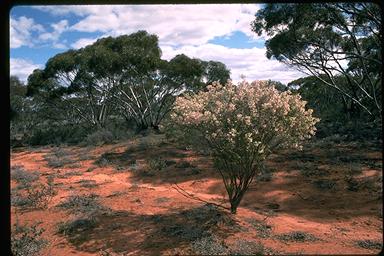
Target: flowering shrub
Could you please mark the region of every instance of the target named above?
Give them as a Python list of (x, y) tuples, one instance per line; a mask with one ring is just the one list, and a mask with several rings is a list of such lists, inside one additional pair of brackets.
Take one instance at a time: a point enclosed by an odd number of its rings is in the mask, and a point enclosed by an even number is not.
[(264, 81), (255, 81), (250, 84), (245, 81), (236, 86), (229, 81), (225, 86), (215, 83), (209, 86), (207, 90), (177, 98), (171, 116), (170, 126), (176, 136), (183, 141), (199, 149), (209, 149), (215, 160), (215, 164), (223, 179), (231, 205), (231, 212), (234, 214), (245, 192), (255, 176), (259, 171), (258, 167), (273, 150), (282, 147), (300, 148), (303, 140), (315, 134), (315, 124), (320, 120), (312, 116), (312, 109), (305, 110), (306, 102), (301, 100), (300, 95), (293, 94), (289, 91), (280, 92)]

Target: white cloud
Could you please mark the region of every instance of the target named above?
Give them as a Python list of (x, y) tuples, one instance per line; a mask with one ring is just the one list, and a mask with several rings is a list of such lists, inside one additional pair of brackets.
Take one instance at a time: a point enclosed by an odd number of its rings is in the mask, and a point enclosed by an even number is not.
[(79, 49), (84, 47), (93, 43), (98, 39), (96, 38), (84, 38), (77, 40), (75, 43), (71, 44), (71, 47), (75, 49)]
[(10, 61), (10, 75), (14, 75), (20, 78), (21, 81), (26, 82), (28, 77), (35, 69), (42, 68), (42, 65), (33, 63), (32, 61), (24, 59), (18, 58), (11, 58)]
[[(228, 37), (237, 31), (244, 32), (251, 40), (267, 40), (267, 35), (257, 36), (251, 29), (251, 23), (255, 18), (255, 13), (261, 8), (259, 4), (193, 4), (189, 5), (101, 5), (79, 6), (40, 6), (34, 7), (55, 16), (78, 15), (77, 22), (68, 27), (68, 23), (61, 25), (67, 25), (56, 28), (65, 28), (65, 31), (96, 32), (104, 34), (97, 38), (83, 38), (71, 43), (71, 47), (77, 49), (93, 43), (99, 38), (107, 36), (116, 36), (133, 33), (139, 30), (144, 30), (159, 37), (159, 42), (165, 59), (169, 59), (180, 53), (205, 60), (214, 60), (224, 62), (231, 71), (231, 77), (236, 82), (240, 80), (240, 75), (244, 74), (248, 80), (260, 80), (271, 79), (286, 83), (304, 75), (298, 71), (290, 68), (275, 60), (268, 60), (265, 55), (265, 48), (239, 49), (207, 43), (215, 37)], [(42, 37), (51, 38), (47, 35)]]
[(68, 21), (66, 20), (62, 20), (57, 23), (51, 24), (52, 30), (53, 28), (52, 32), (46, 32), (39, 35), (38, 39), (43, 42), (49, 41), (52, 42), (52, 46), (55, 48), (63, 49), (67, 48), (62, 42), (58, 42), (62, 33), (68, 30), (69, 26), (68, 25)]
[(49, 6), (33, 6), (32, 8), (47, 12), (54, 16), (66, 16), (70, 14), (74, 14), (78, 16), (83, 16), (88, 15), (93, 13), (97, 13), (101, 12), (106, 9), (110, 8), (110, 6), (106, 5), (54, 5), (56, 6), (53, 5)]
[(251, 31), (250, 24), (254, 17), (255, 12), (261, 7), (255, 4), (194, 4), (192, 5), (120, 5), (86, 6), (40, 6), (34, 7), (56, 16), (73, 14), (84, 17), (70, 28), (73, 30), (84, 32), (100, 32), (114, 36), (133, 33), (139, 30), (145, 30), (151, 33), (158, 35), (162, 42), (172, 45), (188, 44), (197, 45), (203, 44), (216, 37), (229, 35), (237, 30), (244, 32), (248, 36), (256, 38), (257, 36)]
[(240, 76), (245, 75), (247, 80), (267, 80), (269, 79), (286, 83), (305, 75), (295, 69), (291, 69), (276, 60), (270, 60), (265, 57), (265, 48), (261, 49), (259, 48), (243, 49), (229, 48), (224, 46), (212, 44), (206, 44), (198, 46), (187, 45), (176, 49), (170, 46), (162, 45), (161, 47), (163, 54), (163, 58), (168, 60), (174, 57), (175, 55), (183, 53), (188, 56), (198, 58), (206, 61), (211, 60), (219, 61), (225, 64), (231, 71), (231, 77), (234, 82), (238, 82), (241, 80)]
[(32, 33), (34, 31), (40, 32), (44, 32), (44, 29), (42, 25), (38, 24), (36, 24), (32, 18), (28, 18), (24, 16), (15, 19), (11, 17), (10, 20), (10, 47), (13, 48), (18, 48), (22, 46), (33, 46), (33, 42)]

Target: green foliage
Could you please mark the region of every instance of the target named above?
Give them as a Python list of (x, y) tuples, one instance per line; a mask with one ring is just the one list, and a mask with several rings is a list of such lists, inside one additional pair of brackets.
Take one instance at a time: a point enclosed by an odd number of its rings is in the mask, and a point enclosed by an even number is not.
[(114, 135), (109, 131), (105, 129), (100, 129), (102, 130), (98, 130), (93, 133), (89, 134), (85, 139), (85, 144), (88, 145), (99, 145), (108, 144), (114, 141)]
[[(302, 98), (308, 102), (308, 107), (314, 109), (314, 113), (322, 119), (331, 119), (335, 121), (337, 120), (341, 120), (347, 116), (349, 110), (346, 101), (344, 106), (343, 104), (344, 100), (348, 100), (344, 96), (344, 99), (335, 89), (330, 87), (323, 83), (313, 76), (308, 76), (310, 77), (301, 78), (290, 82), (288, 85), (291, 89), (298, 92), (302, 97)], [(351, 101), (348, 102), (351, 104)]]
[(94, 164), (95, 164), (100, 167), (104, 167), (110, 165), (111, 163), (108, 156), (110, 154), (108, 153), (103, 153), (100, 157), (100, 158), (95, 161)]
[(46, 184), (39, 183), (35, 185), (29, 185), (26, 190), (23, 196), (19, 193), (11, 194), (11, 204), (15, 206), (26, 208), (47, 209), (48, 205), (52, 199), (57, 193), (54, 189), (52, 181)]
[(315, 181), (312, 183), (316, 186), (315, 187), (321, 190), (334, 190), (336, 187), (336, 182), (332, 180), (328, 179), (320, 179)]
[(288, 233), (279, 235), (277, 237), (281, 240), (289, 242), (302, 242), (311, 241), (315, 241), (318, 239), (314, 236), (306, 232), (300, 231), (293, 231)]
[(175, 167), (180, 168), (185, 168), (196, 167), (189, 162), (187, 161), (181, 161), (179, 162), (175, 165)]
[(257, 232), (257, 236), (263, 238), (267, 238), (271, 236), (271, 231), (272, 227), (271, 226), (264, 223), (255, 219), (251, 218), (247, 218), (246, 220)]
[(80, 185), (81, 187), (88, 188), (93, 188), (99, 186), (95, 180), (90, 180), (84, 179), (82, 180), (81, 180), (75, 183), (81, 184)]
[(156, 171), (160, 171), (164, 169), (168, 166), (168, 161), (160, 157), (156, 157), (158, 158), (152, 158), (148, 160), (148, 164), (150, 169)]
[(44, 155), (44, 158), (47, 162), (47, 164), (49, 167), (56, 168), (62, 167), (66, 165), (75, 163), (77, 161), (75, 160), (70, 159), (66, 152), (59, 149), (58, 151), (48, 154)]
[(300, 148), (300, 144), (305, 139), (313, 136), (316, 129), (314, 126), (319, 120), (311, 116), (312, 110), (307, 110), (299, 95), (292, 94), (288, 91), (280, 93), (270, 82), (262, 81), (255, 81), (250, 84), (244, 81), (236, 87), (230, 81), (224, 86), (216, 83), (208, 87), (206, 91), (177, 98), (176, 102), (167, 131), (171, 131), (171, 136), (197, 149), (208, 149), (214, 158), (215, 166), (221, 175), (228, 194), (232, 213), (236, 213), (236, 209), (248, 187), (257, 173), (259, 173), (261, 163), (277, 148), (285, 147)]
[(81, 232), (95, 228), (97, 225), (97, 223), (94, 218), (79, 218), (65, 222), (60, 222), (57, 227), (57, 233), (67, 236), (73, 235), (74, 233)]
[(28, 79), (28, 90), (27, 94), (42, 103), (37, 111), (42, 112), (50, 119), (75, 125), (84, 124), (100, 129), (105, 128), (113, 120), (126, 120), (128, 124), (134, 121), (137, 129), (142, 130), (151, 127), (158, 131), (160, 122), (169, 111), (173, 103), (175, 96), (185, 90), (190, 91), (199, 90), (204, 87), (204, 80), (228, 78), (229, 73), (224, 64), (217, 62), (207, 63), (198, 59), (192, 59), (182, 54), (175, 57), (171, 61), (162, 60), (157, 36), (143, 31), (139, 31), (129, 35), (123, 35), (115, 38), (109, 37), (99, 39), (93, 44), (77, 50), (71, 50), (57, 55), (49, 59), (44, 70), (35, 70)]
[(58, 126), (54, 127), (45, 127), (41, 129), (36, 129), (32, 131), (32, 135), (28, 138), (27, 143), (33, 146), (42, 145), (47, 145), (51, 144), (58, 145), (63, 143), (76, 144), (82, 141), (86, 136), (89, 131), (85, 128), (81, 126)]
[[(260, 35), (266, 33), (270, 38), (266, 41), (267, 57), (276, 59), (284, 63), (295, 66), (313, 77), (307, 79), (311, 83), (316, 79), (319, 86), (312, 87), (314, 95), (320, 94), (323, 107), (327, 108), (324, 97), (329, 99), (333, 97), (339, 102), (333, 102), (333, 106), (343, 105), (344, 113), (352, 114), (367, 113), (371, 119), (380, 119), (382, 106), (381, 101), (381, 78), (382, 70), (381, 47), (381, 11), (379, 5), (372, 3), (328, 3), (286, 4), (272, 3), (267, 4), (256, 13), (256, 18), (252, 24), (253, 31)], [(330, 90), (328, 96), (325, 87)], [(337, 113), (337, 108), (332, 112)]]
[(370, 240), (366, 239), (368, 240), (360, 240), (355, 243), (360, 247), (367, 249), (375, 249), (379, 250), (382, 249), (383, 245), (383, 243), (378, 241)]
[(214, 61), (204, 62), (206, 78), (207, 81), (205, 83), (209, 85), (210, 84), (214, 82), (218, 82), (221, 84), (225, 84), (230, 78), (230, 72), (223, 63)]
[(69, 213), (76, 214), (84, 214), (88, 216), (94, 216), (95, 214), (104, 213), (108, 212), (110, 209), (104, 206), (99, 202), (98, 197), (96, 194), (88, 194), (86, 195), (72, 195), (68, 197), (65, 201), (61, 202), (58, 206), (59, 208), (66, 209)]
[(16, 181), (21, 185), (25, 186), (29, 186), (31, 182), (35, 181), (39, 179), (39, 175), (37, 172), (27, 171), (22, 167), (24, 166), (17, 165), (11, 167), (11, 179), (15, 180)]

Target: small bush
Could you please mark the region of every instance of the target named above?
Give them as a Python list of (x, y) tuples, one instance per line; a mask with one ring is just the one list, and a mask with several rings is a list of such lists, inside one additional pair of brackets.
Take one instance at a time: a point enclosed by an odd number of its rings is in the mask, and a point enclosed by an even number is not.
[(161, 198), (156, 198), (155, 201), (157, 203), (163, 203), (171, 201), (170, 200), (170, 198), (166, 197), (159, 197)]
[(359, 190), (360, 185), (358, 181), (353, 176), (347, 175), (345, 178), (345, 180), (347, 184), (347, 190), (355, 192)]
[(129, 189), (131, 191), (137, 191), (140, 187), (138, 183), (135, 182), (134, 181)]
[(86, 215), (91, 216), (98, 213), (104, 213), (109, 211), (110, 209), (100, 204), (100, 203), (97, 198), (99, 197), (95, 194), (90, 194), (86, 195), (73, 195), (69, 197), (68, 198), (68, 199), (58, 205), (59, 208), (67, 209), (70, 213), (75, 214), (81, 213)]
[(358, 174), (357, 175), (362, 173), (362, 166), (359, 164), (350, 164), (350, 166), (348, 172), (350, 175), (354, 175)]
[(326, 170), (320, 169), (316, 166), (315, 166), (313, 162), (300, 162), (302, 163), (298, 163), (299, 170), (301, 174), (302, 175), (306, 177), (312, 177), (325, 176), (329, 174), (330, 173)]
[(175, 165), (175, 167), (180, 168), (185, 168), (196, 167), (189, 162), (187, 161), (181, 161), (179, 162)]
[(75, 163), (75, 160), (72, 160), (65, 155), (58, 155), (55, 153), (52, 154), (46, 155), (45, 154), (44, 158), (47, 162), (47, 165), (52, 168), (57, 168), (62, 167), (66, 165)]
[(57, 227), (57, 233), (65, 235), (71, 235), (78, 232), (81, 232), (95, 228), (97, 223), (95, 219), (93, 218), (81, 218), (77, 219), (65, 222), (60, 222)]
[(83, 152), (79, 153), (80, 155), (78, 157), (78, 161), (83, 161), (90, 160), (94, 159), (94, 156), (88, 155), (87, 152)]
[(111, 163), (108, 157), (109, 154), (107, 153), (103, 153), (100, 158), (95, 161), (94, 164), (95, 164), (100, 167), (105, 167), (111, 164)]
[(360, 240), (356, 242), (358, 246), (367, 249), (374, 249), (381, 250), (383, 246), (382, 242), (370, 240)]
[(83, 173), (80, 171), (67, 171), (60, 174), (57, 174), (56, 177), (61, 179), (65, 179), (73, 176), (81, 176)]
[(18, 194), (14, 195), (12, 195), (11, 200), (12, 205), (14, 205), (20, 207), (29, 208), (29, 207), (37, 209), (45, 209), (47, 208), (49, 203), (52, 199), (57, 193), (53, 188), (53, 184), (49, 183), (46, 185), (40, 183), (40, 184), (33, 186), (27, 188), (25, 197)]
[(157, 147), (163, 142), (163, 138), (161, 135), (157, 135), (151, 134), (152, 135), (148, 135), (140, 139), (140, 142), (138, 146), (138, 149), (141, 151)]
[(119, 173), (128, 171), (127, 170), (125, 167), (121, 166), (117, 166), (114, 170), (114, 172)]
[(88, 188), (93, 188), (99, 186), (96, 182), (95, 180), (81, 180), (76, 183), (80, 184), (81, 187)]
[[(281, 92), (264, 81), (255, 81), (250, 84), (244, 81), (236, 85), (229, 81), (224, 85), (217, 82), (207, 86), (207, 90), (194, 94), (190, 94), (177, 97), (166, 130), (173, 131), (173, 135), (182, 142), (198, 150), (207, 150), (211, 152), (216, 166), (222, 174), (231, 205), (231, 211), (234, 215), (249, 185), (238, 186), (238, 181), (242, 184), (250, 184), (258, 170), (259, 164), (263, 163), (268, 155), (279, 148), (301, 148), (303, 140), (315, 134), (315, 125), (320, 119), (312, 117), (312, 110), (305, 107), (306, 102), (301, 100), (300, 94), (293, 94), (289, 91)], [(271, 138), (267, 140), (261, 139), (265, 137)]]
[(27, 171), (21, 166), (18, 165), (16, 166), (11, 167), (11, 178), (19, 183), (20, 183), (21, 187), (20, 188), (28, 186), (30, 183), (39, 179), (39, 175), (37, 172), (33, 172)]
[(113, 142), (115, 138), (112, 132), (108, 130), (104, 129), (100, 129), (102, 130), (97, 130), (97, 131), (91, 134), (87, 135), (87, 136), (85, 139), (84, 144), (89, 145), (94, 145), (94, 146), (106, 144)]
[(126, 192), (122, 191), (115, 191), (113, 192), (109, 195), (106, 197), (114, 197), (126, 194)]
[(129, 164), (129, 168), (131, 171), (135, 171), (139, 169), (139, 166), (137, 162), (136, 161), (135, 159), (133, 164), (132, 161), (130, 165)]
[(145, 177), (151, 177), (155, 176), (155, 171), (154, 171), (150, 169), (142, 169), (140, 172), (140, 176)]
[(163, 159), (160, 157), (152, 159), (151, 158), (148, 162), (149, 168), (152, 170), (160, 171), (167, 167), (168, 166), (167, 161)]
[(267, 182), (272, 180), (273, 176), (273, 174), (271, 170), (264, 165), (263, 166), (261, 169), (260, 174), (256, 176), (256, 180), (258, 181)]
[(51, 153), (57, 157), (64, 157), (70, 155), (70, 153), (66, 150), (60, 147), (55, 147), (57, 148), (53, 148)]
[(25, 207), (30, 204), (30, 203), (27, 198), (20, 195), (21, 194), (15, 193), (17, 194), (11, 194), (11, 204), (12, 206), (21, 207)]
[(195, 167), (191, 169), (191, 175), (196, 175), (201, 173), (202, 172), (201, 169), (200, 169), (196, 167)]
[(192, 241), (201, 238), (206, 232), (201, 228), (197, 226), (192, 226), (188, 224), (176, 224), (172, 225), (166, 226), (160, 230), (170, 236), (177, 237), (187, 241)]
[(246, 220), (257, 232), (258, 237), (265, 238), (267, 238), (271, 236), (271, 231), (272, 227), (271, 226), (261, 222), (255, 219), (251, 218), (247, 218)]
[(314, 241), (318, 239), (311, 234), (305, 232), (299, 231), (294, 231), (286, 234), (282, 234), (277, 236), (279, 240), (288, 241), (299, 242)]
[(95, 167), (90, 167), (84, 172), (91, 172), (95, 169), (97, 168)]
[(83, 140), (87, 133), (89, 129), (86, 129), (80, 126), (60, 126), (58, 127), (54, 127), (39, 129), (34, 129), (30, 137), (28, 138), (27, 143), (33, 146), (42, 145), (47, 145), (52, 144), (59, 145), (63, 143), (69, 143), (74, 144), (78, 143)]
[(12, 230), (11, 235), (11, 250), (13, 255), (18, 256), (30, 256), (37, 255), (41, 249), (47, 245), (47, 241), (41, 238), (41, 236), (45, 229), (39, 229), (36, 224), (29, 226), (22, 226), (15, 224)]
[(319, 179), (321, 180), (317, 180), (312, 183), (316, 186), (315, 187), (321, 190), (327, 190), (334, 189), (336, 185), (336, 183), (334, 181), (326, 179)]
[(197, 240), (191, 243), (191, 247), (195, 255), (228, 255), (230, 251), (223, 241), (217, 237), (213, 235), (209, 236), (207, 236)]
[(265, 250), (263, 244), (262, 244), (258, 242), (254, 242), (243, 240), (236, 240), (230, 247), (230, 255), (256, 255), (258, 256), (265, 255)]

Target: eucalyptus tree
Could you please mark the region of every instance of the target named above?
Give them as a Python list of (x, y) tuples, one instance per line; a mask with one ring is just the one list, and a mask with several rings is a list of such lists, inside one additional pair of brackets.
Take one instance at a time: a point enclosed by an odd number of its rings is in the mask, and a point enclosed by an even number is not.
[(78, 50), (71, 50), (55, 56), (48, 61), (44, 70), (37, 70), (30, 77), (28, 85), (30, 93), (38, 92), (46, 95), (47, 101), (55, 102), (60, 101), (66, 103), (66, 107), (70, 108), (69, 113), (78, 119), (98, 127), (104, 127), (112, 115), (123, 117), (128, 120), (134, 120), (139, 129), (145, 129), (151, 127), (157, 129), (160, 122), (169, 111), (176, 95), (184, 91), (197, 91), (205, 86), (204, 80), (229, 78), (229, 70), (221, 63), (216, 63), (215, 72), (206, 69), (206, 62), (196, 59), (192, 59), (184, 55), (178, 55), (169, 61), (161, 60), (161, 50), (158, 44), (158, 39), (156, 35), (151, 35), (144, 31), (139, 31), (133, 34), (99, 39), (93, 44)]
[[(265, 34), (270, 38), (266, 42), (267, 58), (275, 58), (282, 62), (295, 67), (311, 76), (315, 77), (324, 84), (334, 89), (339, 93), (350, 100), (355, 105), (357, 110), (366, 113), (373, 118), (381, 116), (382, 110), (381, 98), (382, 68), (381, 45), (382, 40), (381, 27), (382, 12), (379, 6), (373, 3), (319, 3), (297, 4), (267, 4), (256, 13), (256, 18), (252, 24), (253, 31), (260, 35)], [(344, 82), (338, 83), (341, 78)]]

